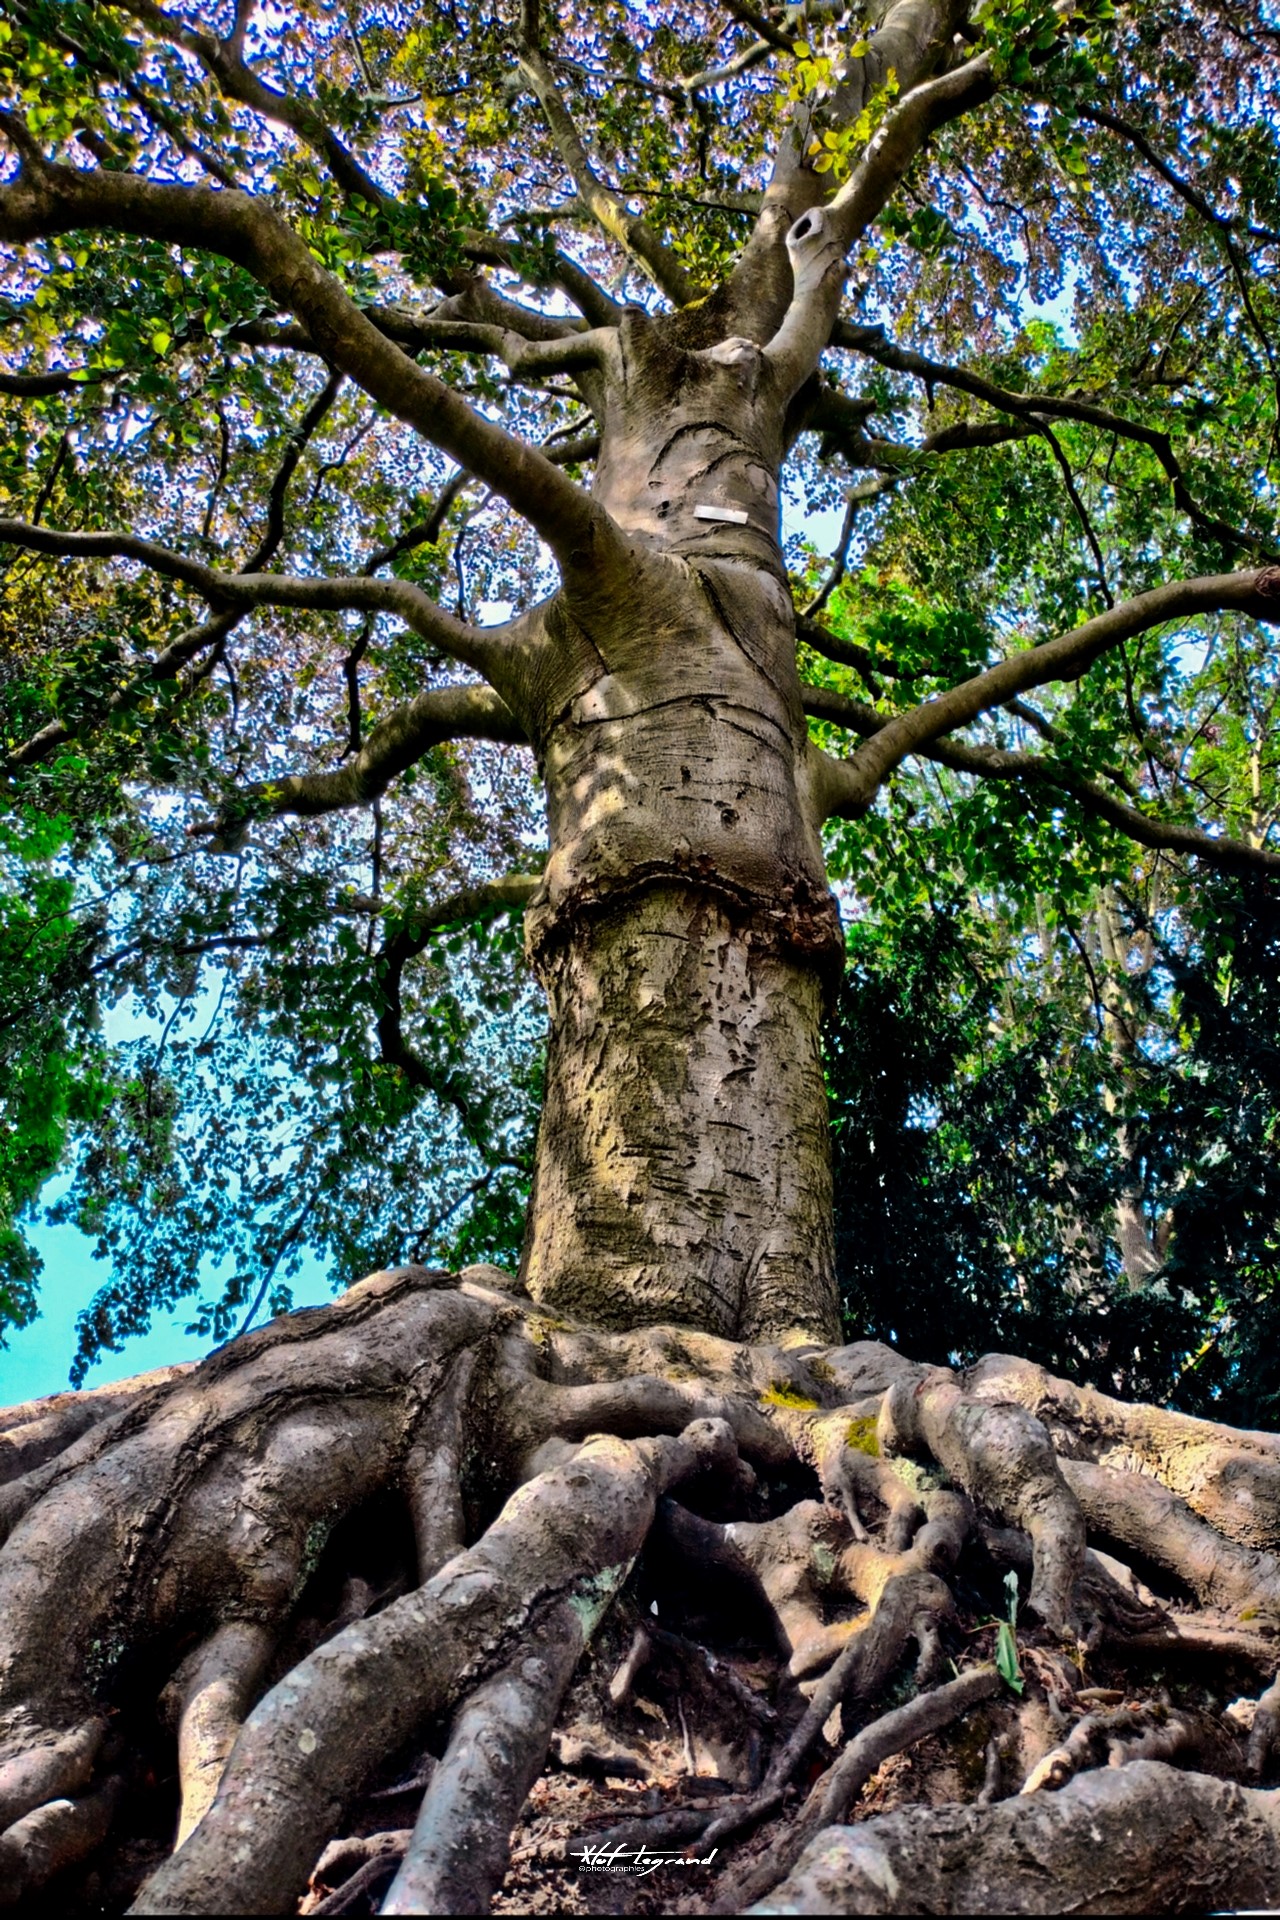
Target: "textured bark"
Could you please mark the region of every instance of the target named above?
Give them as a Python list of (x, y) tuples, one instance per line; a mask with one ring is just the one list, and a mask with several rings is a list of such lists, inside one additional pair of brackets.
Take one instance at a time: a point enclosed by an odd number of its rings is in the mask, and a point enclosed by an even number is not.
[(825, 878), (806, 726), (795, 663), (794, 619), (779, 542), (777, 481), (788, 392), (767, 353), (746, 339), (697, 347), (697, 313), (663, 324), (629, 314), (613, 347), (595, 495), (635, 544), (632, 567), (564, 598), (547, 616), (557, 664), (512, 698), (538, 748), (546, 781), (550, 860), (526, 921), (530, 953), (546, 985), (552, 1018), (547, 1091), (522, 1277), (537, 1299), (609, 1327), (674, 1319), (734, 1337), (836, 1336), (826, 1100), (818, 1040), (824, 975), (840, 955), (839, 919)]
[(1015, 1799), (992, 1808), (911, 1809), (854, 1827), (830, 1827), (814, 1839), (792, 1873), (769, 1898), (749, 1910), (757, 1914), (1201, 1913), (1216, 1908), (1273, 1909), (1280, 1901), (1280, 1819), (1276, 1794), (1250, 1791), (1210, 1777), (1184, 1774), (1157, 1762), (1136, 1762), (1120, 1770), (1082, 1774), (1060, 1793)]
[(675, 1319), (745, 1340), (792, 1335), (829, 1340), (836, 1326), (829, 1148), (819, 1029), (821, 984), (814, 970), (764, 944), (712, 898), (665, 889), (644, 893), (626, 912), (591, 920), (544, 963), (552, 1012), (551, 1037), (524, 1277), (533, 1295), (555, 1309), (611, 1327)]
[[(657, 1692), (682, 1760), (683, 1792), (594, 1842), (686, 1846), (721, 1861), (703, 1904), (781, 1876), (809, 1826), (848, 1808), (882, 1759), (943, 1737), (964, 1714), (1005, 1714), (1007, 1756), (988, 1738), (988, 1783), (1035, 1787), (1016, 1803), (909, 1812), (818, 1836), (769, 1911), (1053, 1910), (1035, 1859), (1060, 1860), (1079, 1909), (1135, 1908), (1137, 1886), (1221, 1890), (1238, 1854), (1265, 1893), (1274, 1797), (1149, 1766), (1152, 1755), (1263, 1783), (1274, 1760), (1279, 1637), (1267, 1614), (1269, 1557), (1233, 1543), (1155, 1478), (1056, 1457), (1049, 1430), (1007, 1393), (1019, 1386), (1079, 1449), (1061, 1410), (1092, 1408), (1092, 1433), (1157, 1420), (994, 1358), (961, 1379), (868, 1342), (844, 1348), (739, 1343), (690, 1327), (636, 1325), (615, 1333), (548, 1313), (487, 1267), (454, 1277), (415, 1268), (371, 1277), (336, 1305), (272, 1324), (199, 1365), (115, 1390), (87, 1429), (62, 1400), (16, 1410), (7, 1453), (12, 1528), (0, 1556), (0, 1901), (35, 1919), (47, 1894), (73, 1912), (97, 1901), (85, 1873), (112, 1874), (114, 1913), (357, 1912), (385, 1894), (384, 1911), (487, 1911), (507, 1867), (510, 1834), (542, 1766), (645, 1781), (643, 1714)], [(1103, 1538), (1148, 1537), (1154, 1493), (1184, 1517), (1168, 1537), (1215, 1568), (1206, 1598), (1231, 1598), (1237, 1619), (1176, 1609), (1103, 1554), (1078, 1552), (1073, 1477), (1092, 1522), (1091, 1474), (1106, 1480)], [(1016, 1616), (1024, 1700), (995, 1695), (989, 1604), (1007, 1567), (1090, 1629), (1065, 1657), (1051, 1606)], [(1191, 1660), (1257, 1673), (1256, 1693), (1223, 1712), (1142, 1692), (1150, 1663), (1171, 1674)], [(1172, 1422), (1200, 1462), (1250, 1460), (1255, 1521), (1280, 1474), (1267, 1438)], [(139, 1811), (176, 1767), (181, 1790), (172, 1857), (130, 1865)], [(610, 1726), (581, 1721), (582, 1658), (621, 1611), (595, 1691)], [(1119, 1880), (1097, 1879), (1098, 1846), (1079, 1837), (1084, 1816), (1100, 1831), (1138, 1834)], [(1133, 1665), (1139, 1698), (1085, 1681), (1097, 1650)], [(703, 1715), (720, 1724), (721, 1778), (699, 1778), (695, 1744)], [(756, 1828), (764, 1839), (742, 1877), (734, 1852)], [(732, 1663), (740, 1636), (755, 1647), (749, 1681)], [(798, 1824), (788, 1803), (818, 1775)], [(1145, 1836), (1167, 1823), (1155, 1865)], [(1169, 1455), (1186, 1482), (1187, 1449)], [(939, 1467), (969, 1490), (937, 1485)]]

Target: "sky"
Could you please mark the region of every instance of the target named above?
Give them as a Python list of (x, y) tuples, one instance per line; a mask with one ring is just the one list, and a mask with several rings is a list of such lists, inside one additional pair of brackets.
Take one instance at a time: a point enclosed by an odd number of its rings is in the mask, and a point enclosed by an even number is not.
[[(75, 1318), (109, 1276), (109, 1266), (93, 1258), (92, 1243), (75, 1226), (42, 1227), (28, 1236), (44, 1259), (40, 1315), (29, 1327), (10, 1334), (8, 1350), (0, 1351), (0, 1408), (65, 1389), (76, 1345)], [(175, 1361), (200, 1359), (215, 1346), (210, 1337), (189, 1335), (183, 1330), (194, 1312), (194, 1298), (181, 1302), (173, 1314), (157, 1316), (149, 1333), (129, 1339), (118, 1354), (107, 1353), (91, 1370), (85, 1385), (104, 1385)], [(321, 1266), (309, 1259), (291, 1282), (295, 1307), (323, 1304), (334, 1297)]]

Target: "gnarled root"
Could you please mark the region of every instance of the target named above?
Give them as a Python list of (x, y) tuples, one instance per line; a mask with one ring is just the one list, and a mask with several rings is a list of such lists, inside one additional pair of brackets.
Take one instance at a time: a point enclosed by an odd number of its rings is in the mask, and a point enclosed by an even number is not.
[(851, 1827), (829, 1827), (814, 1837), (794, 1869), (768, 1899), (749, 1910), (757, 1914), (1019, 1914), (1201, 1912), (1218, 1907), (1272, 1909), (1280, 1898), (1280, 1821), (1270, 1795), (1151, 1761), (1139, 1761), (1115, 1771), (1081, 1773), (1058, 1793), (1021, 1797), (989, 1807), (914, 1807)]
[(1050, 1437), (1042, 1423), (1019, 1406), (994, 1404), (967, 1394), (955, 1377), (940, 1370), (913, 1382), (901, 1381), (886, 1394), (880, 1416), (880, 1441), (886, 1453), (926, 1451), (981, 1505), (1027, 1532), (1033, 1545), (1033, 1572), (1029, 1603), (1048, 1628), (1061, 1631), (1074, 1623), (1074, 1596), (1086, 1546), (1084, 1519), (1059, 1467)]
[[(732, 1455), (732, 1436), (722, 1422), (702, 1422), (678, 1438), (627, 1443), (603, 1435), (582, 1445), (566, 1466), (551, 1469), (519, 1489), (476, 1546), (455, 1557), (431, 1582), (318, 1648), (260, 1703), (242, 1729), (213, 1805), (188, 1841), (148, 1884), (131, 1911), (138, 1913), (283, 1913), (297, 1897), (334, 1821), (371, 1777), (380, 1760), (512, 1659), (533, 1630), (561, 1636), (565, 1649), (532, 1684), (522, 1708), (538, 1731), (540, 1705), (552, 1696), (551, 1717), (587, 1639), (625, 1578), (650, 1528), (657, 1499), (673, 1483)], [(421, 1855), (430, 1862), (440, 1806), (451, 1845), (465, 1839), (469, 1793), (458, 1746), (434, 1776), (424, 1809)], [(521, 1770), (518, 1758), (489, 1766), (500, 1799)], [(474, 1738), (476, 1716), (468, 1714), (457, 1741)], [(492, 1700), (484, 1698), (476, 1713), (492, 1718)]]
[[(1197, 1886), (1213, 1816), (1265, 1866), (1266, 1798), (1149, 1763), (1157, 1756), (1258, 1783), (1272, 1776), (1278, 1744), (1280, 1442), (1119, 1403), (999, 1358), (957, 1376), (865, 1342), (835, 1351), (742, 1345), (673, 1327), (610, 1335), (548, 1319), (489, 1270), (456, 1277), (414, 1268), (371, 1277), (334, 1306), (275, 1323), (190, 1368), (0, 1417), (7, 1537), (0, 1564), (0, 1886), (29, 1912), (52, 1876), (74, 1909), (92, 1865), (105, 1875), (97, 1906), (141, 1913), (345, 1911), (482, 1911), (536, 1859), (565, 1873), (563, 1842), (528, 1837), (557, 1782), (573, 1775), (569, 1822), (622, 1843), (716, 1850), (704, 1905), (775, 1882), (806, 1838), (813, 1842), (776, 1900), (854, 1902), (804, 1910), (913, 1911), (944, 1894), (930, 1877), (944, 1853), (980, 1907), (1038, 1911), (1016, 1874), (1073, 1821), (1175, 1820), (1151, 1885)], [(987, 1804), (898, 1812), (838, 1829), (860, 1795), (875, 1807), (887, 1778)], [(1009, 1668), (1007, 1568), (1031, 1594), (1014, 1627), (1024, 1695), (1018, 1707), (994, 1669), (996, 1615)], [(160, 1778), (177, 1772), (176, 1851), (159, 1862)], [(1222, 1714), (1206, 1704), (1205, 1666), (1216, 1690), (1262, 1694)], [(1106, 1902), (1073, 1843), (1081, 1906)], [(1160, 1701), (1141, 1678), (1155, 1663), (1171, 1693)]]

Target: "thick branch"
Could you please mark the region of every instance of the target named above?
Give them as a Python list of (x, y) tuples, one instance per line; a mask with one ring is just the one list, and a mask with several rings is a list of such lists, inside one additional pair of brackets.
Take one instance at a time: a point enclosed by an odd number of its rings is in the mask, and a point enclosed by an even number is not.
[(191, 587), (219, 612), (241, 611), (260, 606), (294, 607), (314, 611), (360, 610), (397, 613), (408, 625), (452, 656), (484, 671), (495, 650), (495, 637), (505, 629), (479, 629), (455, 618), (437, 605), (422, 589), (407, 581), (342, 576), (313, 578), (256, 572), (224, 573), (143, 537), (112, 531), (81, 533), (65, 532), (18, 520), (0, 519), (0, 542), (69, 558), (119, 558), (137, 561), (157, 573)]
[(288, 775), (244, 788), (215, 822), (203, 823), (191, 831), (219, 835), (226, 844), (229, 833), (241, 833), (248, 820), (292, 814), (309, 818), (370, 803), (429, 750), (445, 741), (468, 738), (525, 745), (526, 735), (497, 693), (485, 685), (431, 689), (396, 709), (372, 730), (359, 751), (337, 771)]
[(25, 163), (16, 183), (0, 188), (0, 239), (21, 242), (82, 228), (110, 229), (215, 252), (242, 265), (305, 324), (319, 351), (374, 398), (498, 492), (545, 537), (567, 575), (590, 575), (607, 557), (619, 562), (626, 548), (606, 513), (544, 456), (480, 415), (440, 380), (414, 363), (360, 310), (302, 240), (268, 205), (246, 193), (158, 182), (130, 174), (82, 171), (44, 162), (13, 115), (2, 116), (0, 127), (18, 146)]
[(501, 358), (513, 379), (538, 381), (552, 374), (575, 372), (600, 368), (614, 337), (610, 329), (563, 333), (535, 341), (501, 325), (428, 316), (409, 318), (399, 327), (393, 310), (381, 310), (388, 317), (383, 331), (418, 350), (425, 348), (447, 349)]
[(853, 818), (866, 811), (883, 780), (907, 755), (928, 749), (935, 741), (1032, 687), (1079, 677), (1102, 653), (1159, 624), (1211, 612), (1235, 610), (1269, 623), (1280, 622), (1280, 571), (1268, 568), (1168, 583), (1117, 605), (1066, 634), (1015, 655), (890, 721), (831, 777), (827, 811)]
[[(943, 738), (923, 750), (924, 757), (953, 770), (983, 778), (1014, 780), (1048, 786), (1074, 797), (1091, 816), (1104, 820), (1142, 846), (1192, 856), (1221, 871), (1280, 873), (1280, 852), (1184, 823), (1157, 818), (1120, 799), (1097, 782), (1053, 758), (1022, 751), (969, 745)], [(890, 721), (873, 707), (833, 691), (804, 686), (804, 709), (809, 716), (846, 728), (868, 738), (883, 731)], [(1023, 703), (1010, 702), (1015, 711)]]
[(642, 218), (630, 212), (620, 197), (607, 188), (594, 169), (575, 124), (559, 92), (553, 74), (536, 43), (536, 8), (526, 5), (520, 67), (536, 95), (561, 158), (581, 198), (605, 232), (618, 242), (677, 306), (687, 305), (697, 293), (676, 256)]
[(961, 66), (914, 87), (885, 118), (869, 144), (864, 155), (829, 208), (847, 248), (868, 229), (906, 173), (930, 135), (940, 127), (991, 98), (997, 85), (989, 54), (981, 53)]

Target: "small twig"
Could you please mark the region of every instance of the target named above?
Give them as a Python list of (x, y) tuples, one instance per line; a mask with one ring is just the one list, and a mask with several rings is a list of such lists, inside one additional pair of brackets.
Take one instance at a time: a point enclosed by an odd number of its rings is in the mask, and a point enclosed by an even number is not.
[(687, 1772), (691, 1775), (697, 1774), (696, 1760), (684, 1707), (682, 1696), (677, 1693), (676, 1698), (677, 1712), (681, 1729), (684, 1755)]
[(648, 1660), (651, 1652), (651, 1640), (643, 1625), (638, 1625), (636, 1629), (628, 1652), (610, 1680), (608, 1691), (611, 1702), (616, 1706), (624, 1704), (629, 1698), (639, 1674)]
[(342, 1885), (311, 1909), (312, 1914), (319, 1916), (342, 1915), (356, 1911), (362, 1902), (381, 1893), (397, 1871), (403, 1855), (388, 1851), (368, 1861)]

